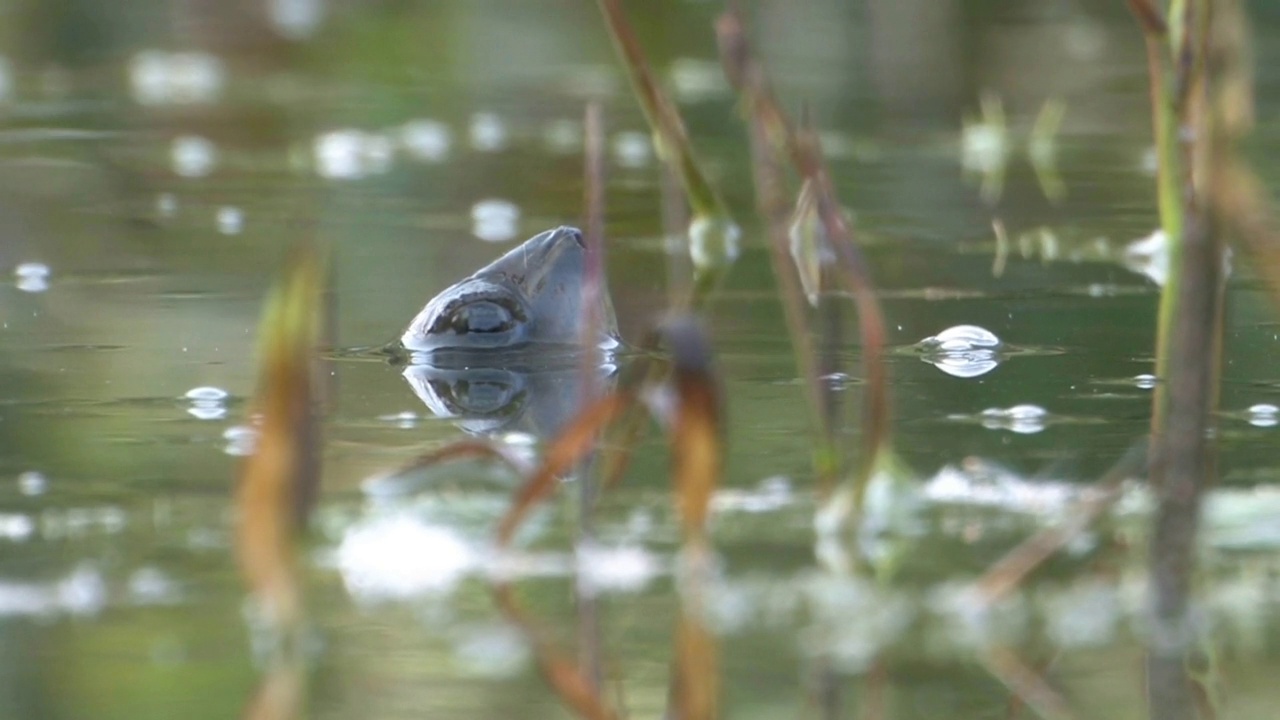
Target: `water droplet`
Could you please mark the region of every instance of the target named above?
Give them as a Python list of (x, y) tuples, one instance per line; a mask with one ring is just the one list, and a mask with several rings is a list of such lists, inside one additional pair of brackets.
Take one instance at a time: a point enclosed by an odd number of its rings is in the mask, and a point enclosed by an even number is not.
[(215, 145), (205, 137), (189, 135), (173, 138), (171, 149), (171, 158), (174, 172), (183, 177), (203, 177), (208, 175), (214, 168), (217, 158), (217, 151)]
[(520, 216), (520, 208), (510, 201), (495, 199), (486, 199), (473, 204), (471, 214), (473, 223), (472, 232), (479, 239), (491, 242), (504, 242), (512, 239), (517, 235)]
[(16, 285), (21, 291), (35, 293), (42, 292), (48, 289), (48, 281), (51, 271), (48, 265), (37, 262), (25, 262), (15, 266), (14, 273), (17, 279)]
[(325, 15), (325, 6), (323, 0), (268, 0), (267, 5), (268, 18), (271, 24), (281, 36), (291, 40), (301, 40), (311, 37), (319, 27)]
[(499, 116), (493, 113), (484, 112), (475, 114), (471, 117), (468, 130), (471, 147), (477, 151), (486, 152), (500, 151), (506, 147), (508, 140), (508, 131), (505, 121)]
[(959, 325), (947, 329), (934, 336), (923, 339), (916, 347), (922, 352), (922, 359), (950, 375), (964, 378), (975, 377), (989, 372), (999, 365), (1002, 342), (994, 333), (976, 325)]
[(212, 386), (198, 386), (187, 391), (184, 396), (188, 399), (195, 400), (207, 400), (218, 401), (225, 400), (229, 395), (228, 391)]
[(234, 235), (238, 234), (242, 231), (244, 219), (243, 212), (238, 207), (230, 206), (223, 206), (218, 209), (216, 215), (216, 223), (219, 232), (225, 235)]
[(612, 146), (613, 156), (618, 166), (626, 168), (641, 168), (647, 166), (652, 158), (652, 147), (649, 135), (636, 131), (622, 131), (614, 135)]
[(1154, 375), (1148, 374), (1139, 374), (1132, 379), (1134, 385), (1140, 389), (1151, 389), (1155, 387), (1157, 383), (1157, 379)]
[(440, 162), (446, 159), (450, 151), (452, 141), (450, 129), (442, 122), (427, 119), (411, 120), (400, 128), (400, 144), (412, 158), (427, 162)]
[(20, 493), (27, 496), (35, 496), (44, 494), (47, 490), (48, 482), (45, 476), (41, 473), (34, 471), (27, 471), (20, 474), (17, 479), (17, 482)]
[(1257, 427), (1273, 427), (1280, 423), (1280, 408), (1273, 404), (1267, 403), (1252, 404), (1248, 409), (1248, 422)]
[(1003, 429), (1022, 434), (1031, 434), (1041, 432), (1045, 427), (1045, 422), (1048, 415), (1047, 411), (1040, 406), (1029, 404), (1020, 404), (1006, 409), (996, 408), (988, 408), (981, 413), (982, 425), (989, 429)]

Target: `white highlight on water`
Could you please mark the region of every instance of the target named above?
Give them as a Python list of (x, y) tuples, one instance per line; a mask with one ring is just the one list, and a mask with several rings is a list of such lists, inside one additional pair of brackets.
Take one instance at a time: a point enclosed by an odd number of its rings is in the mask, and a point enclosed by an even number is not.
[(180, 176), (191, 178), (205, 177), (211, 173), (217, 163), (217, 149), (213, 142), (206, 138), (194, 135), (183, 135), (173, 139), (171, 146), (171, 159), (174, 172)]

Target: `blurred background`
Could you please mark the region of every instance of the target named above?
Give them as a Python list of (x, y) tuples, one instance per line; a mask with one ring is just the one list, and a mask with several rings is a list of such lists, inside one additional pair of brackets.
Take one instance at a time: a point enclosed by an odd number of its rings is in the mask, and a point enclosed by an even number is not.
[[(633, 339), (665, 306), (668, 262), (660, 211), (660, 167), (594, 2), (572, 0), (0, 0), (0, 718), (221, 718), (238, 714), (256, 672), (229, 548), (228, 497), (239, 458), (261, 301), (294, 240), (316, 236), (333, 249), (338, 343), (347, 350), (387, 344), (434, 293), (537, 231), (582, 218), (582, 108), (599, 99), (608, 124), (608, 277), (624, 337)], [(1156, 229), (1147, 78), (1141, 33), (1119, 0), (758, 0), (747, 4), (756, 40), (783, 102), (816, 124), (841, 195), (867, 247), (889, 320), (898, 450), (925, 482), (947, 468), (970, 467), (1064, 494), (1108, 467), (1146, 426), (1157, 285), (1137, 241)], [(398, 369), (372, 358), (337, 359), (314, 575), (318, 637), (313, 716), (491, 718), (564, 716), (474, 578), (422, 595), (362, 596), (350, 563), (382, 566), (343, 543), (371, 510), (360, 481), (463, 432), (424, 407)], [(743, 255), (709, 312), (731, 407), (729, 489), (784, 495), (777, 518), (724, 519), (729, 566), (780, 582), (810, 558), (807, 417), (754, 208), (745, 132), (717, 60), (712, 23), (723, 7), (713, 0), (645, 0), (626, 3), (643, 44), (684, 114), (695, 145), (745, 230)], [(1236, 267), (1230, 290), (1223, 440), (1225, 487), (1261, 493), (1280, 476), (1274, 454), (1277, 321), (1247, 268)], [(1235, 718), (1269, 717), (1277, 644), (1274, 531), (1248, 516), (1242, 555), (1220, 558), (1254, 632), (1237, 659)], [(741, 653), (726, 653), (727, 717), (773, 717), (800, 709), (812, 627), (790, 621), (737, 635)], [(1043, 516), (1035, 494), (1030, 509), (999, 504), (930, 525), (905, 603), (923, 601), (926, 588), (983, 567)], [(980, 668), (925, 643), (906, 653), (893, 717), (998, 717), (1006, 699)], [(613, 629), (635, 717), (657, 716), (663, 702), (670, 578), (618, 601)], [(1140, 666), (1128, 631), (1115, 632), (1069, 656), (1064, 680), (1083, 717), (1136, 717)], [(1280, 150), (1280, 4), (1252, 1), (1260, 124), (1249, 148), (1273, 188), (1280, 172), (1265, 160)], [(665, 526), (665, 454), (655, 440), (612, 509), (617, 531), (662, 556), (672, 538), (635, 529)], [(959, 324), (982, 325), (1005, 344), (989, 367), (952, 372), (916, 352), (920, 340)], [(1032, 124), (1050, 100), (1066, 109), (1046, 162), (1027, 151)], [(479, 494), (456, 527), (482, 533), (505, 498), (502, 488)], [(533, 592), (552, 616), (565, 615), (563, 577)], [(1099, 584), (1119, 618), (1135, 601), (1120, 580)], [(1021, 404), (1042, 410), (1028, 426), (988, 412)], [(1013, 240), (1004, 262), (990, 226), (999, 217)], [(1000, 99), (1006, 123), (982, 115), (982, 96)], [(1078, 590), (1081, 570), (1084, 559), (1054, 578)]]

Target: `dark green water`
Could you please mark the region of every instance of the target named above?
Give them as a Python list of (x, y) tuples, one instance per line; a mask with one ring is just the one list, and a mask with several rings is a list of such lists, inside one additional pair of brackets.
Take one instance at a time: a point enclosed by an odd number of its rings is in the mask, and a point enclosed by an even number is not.
[[(166, 2), (0, 1), (0, 546), (0, 718), (221, 718), (237, 716), (257, 677), (231, 545), (230, 496), (254, 374), (254, 337), (262, 299), (293, 240), (317, 232), (335, 251), (338, 342), (356, 348), (390, 341), (432, 294), (534, 232), (581, 216), (581, 109), (586, 98), (603, 98), (610, 135), (608, 274), (623, 333), (633, 339), (664, 307), (666, 287), (657, 166), (592, 2), (561, 0)], [(849, 717), (879, 696), (886, 718), (1010, 718), (1011, 695), (981, 659), (1004, 647), (1039, 669), (1079, 718), (1141, 718), (1146, 501), (1135, 487), (1113, 517), (1085, 535), (992, 618), (973, 619), (962, 588), (1023, 537), (1058, 518), (1079, 489), (1111, 465), (1145, 429), (1151, 396), (1136, 377), (1150, 372), (1157, 285), (1125, 264), (1126, 246), (1155, 229), (1142, 39), (1120, 1), (756, 2), (760, 43), (786, 102), (807, 105), (826, 138), (833, 173), (866, 243), (889, 322), (897, 449), (915, 478), (881, 548), (895, 572), (879, 581), (839, 580), (817, 569), (805, 407), (752, 202), (745, 139), (714, 57), (715, 2), (632, 2), (641, 36), (680, 99), (693, 137), (745, 228), (743, 253), (708, 314), (729, 400), (731, 458), (713, 533), (725, 567), (709, 621), (721, 634), (725, 718), (802, 717), (819, 660), (835, 666)], [(417, 492), (385, 497), (364, 481), (465, 433), (432, 414), (394, 366), (348, 358), (333, 362), (337, 394), (326, 427), (324, 490), (308, 569), (316, 637), (310, 707), (314, 718), (545, 718), (566, 716), (486, 593), (481, 545), (507, 501), (505, 480), (468, 469)], [(1228, 718), (1272, 718), (1280, 659), (1280, 499), (1274, 413), (1251, 406), (1280, 403), (1276, 319), (1256, 280), (1237, 258), (1231, 283), (1221, 438), (1223, 481), (1208, 507), (1197, 615), (1219, 646)], [(665, 449), (651, 439), (624, 486), (606, 497), (598, 527), (610, 554), (585, 563), (599, 584), (607, 663), (633, 718), (662, 716), (677, 600), (671, 573), (678, 536), (669, 507)], [(523, 594), (548, 623), (567, 635), (573, 627), (570, 491), (540, 523), (539, 563)], [(1000, 93), (1012, 129), (1002, 196), (983, 202), (980, 178), (964, 168), (961, 116), (976, 113), (982, 90)], [(1280, 13), (1256, 2), (1259, 130), (1250, 148), (1267, 180), (1280, 181), (1268, 160), (1280, 150)], [(918, 341), (963, 323), (985, 327), (1008, 346), (993, 369), (969, 378), (946, 373), (911, 350)], [(1065, 197), (1051, 203), (1027, 158), (1025, 134), (1049, 97), (1068, 108), (1054, 154)], [(1012, 245), (999, 275), (992, 219), (1008, 227)], [(1044, 409), (1017, 423), (982, 413), (1021, 404)], [(545, 381), (530, 392), (552, 402), (560, 386)]]

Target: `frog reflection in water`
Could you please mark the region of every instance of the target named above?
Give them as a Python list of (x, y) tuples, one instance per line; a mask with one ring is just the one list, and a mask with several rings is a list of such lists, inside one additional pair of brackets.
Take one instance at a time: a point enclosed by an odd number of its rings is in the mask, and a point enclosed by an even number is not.
[[(540, 233), (437, 295), (413, 318), (400, 342), (413, 354), (414, 362), (404, 369), (404, 376), (424, 403), (438, 416), (457, 418), (465, 431), (481, 434), (518, 429), (541, 435), (554, 434), (577, 411), (581, 382), (581, 340), (586, 252), (581, 232), (572, 227), (560, 227)], [(600, 328), (595, 345), (602, 353), (598, 366), (601, 379), (611, 379), (614, 369), (606, 353), (618, 345), (615, 315), (606, 289), (601, 287)]]

